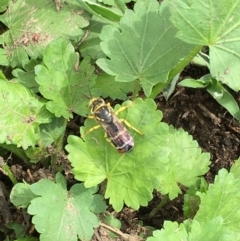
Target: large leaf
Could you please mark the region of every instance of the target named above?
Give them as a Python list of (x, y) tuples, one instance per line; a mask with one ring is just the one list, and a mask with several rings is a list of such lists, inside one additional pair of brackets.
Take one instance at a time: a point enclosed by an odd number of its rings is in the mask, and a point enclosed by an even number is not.
[(36, 230), (41, 234), (41, 240), (48, 241), (56, 240), (61, 241), (76, 241), (78, 237), (82, 240), (90, 240), (93, 234), (93, 229), (99, 226), (100, 222), (94, 213), (99, 213), (105, 211), (105, 204), (101, 195), (94, 194), (98, 189), (95, 187), (88, 189), (84, 188), (83, 184), (75, 184), (68, 192), (66, 188), (66, 181), (62, 175), (58, 174), (56, 177), (56, 183), (46, 179), (43, 179), (37, 183), (33, 184), (30, 188), (33, 193), (39, 197), (32, 200), (28, 208), (28, 212), (32, 215), (34, 215), (32, 221), (35, 225)]
[(13, 1), (6, 12), (0, 16), (0, 20), (7, 26), (9, 30), (3, 34), (3, 38), (12, 67), (18, 66), (22, 64), (22, 61), (28, 60), (28, 55), (35, 58), (41, 57), (44, 49), (50, 42), (60, 36), (64, 36), (64, 37), (77, 40), (84, 34), (81, 28), (85, 27), (88, 23), (82, 15), (78, 13), (81, 10), (78, 4), (74, 1), (70, 0), (67, 4), (62, 4), (61, 12), (57, 12), (54, 1), (43, 0), (39, 1), (31, 0), (26, 1), (24, 0), (19, 0), (17, 1)]
[[(107, 179), (105, 198), (110, 198), (110, 202), (117, 211), (122, 210), (123, 202), (137, 210), (140, 205), (146, 206), (148, 201), (152, 198), (152, 189), (161, 187), (161, 191), (165, 193), (169, 193), (171, 198), (176, 197), (180, 191), (177, 181), (187, 186), (193, 184), (196, 180), (197, 176), (204, 174), (208, 169), (209, 159), (209, 155), (202, 154), (196, 143), (187, 134), (182, 131), (177, 131), (160, 122), (162, 116), (160, 111), (156, 111), (156, 105), (153, 100), (149, 99), (143, 100), (138, 98), (133, 102), (124, 102), (123, 106), (131, 105), (128, 108), (119, 113), (119, 119), (123, 118), (144, 134), (142, 135), (128, 128), (134, 138), (135, 146), (132, 152), (124, 154), (118, 153), (116, 149), (105, 140), (103, 130), (100, 128), (91, 132), (84, 137), (85, 143), (81, 138), (74, 136), (69, 136), (66, 148), (69, 153), (69, 159), (73, 167), (73, 171), (75, 178), (81, 181), (85, 181), (85, 186), (89, 187), (97, 185)], [(86, 133), (88, 130), (96, 125), (95, 121), (87, 119), (85, 123), (85, 127), (81, 127), (81, 134)], [(121, 107), (116, 106), (115, 112)]]
[(156, 0), (151, 0), (147, 1), (138, 1), (134, 7), (134, 11), (130, 10), (126, 10), (120, 21), (120, 29), (113, 26), (105, 26), (100, 36), (103, 42), (101, 44), (102, 49), (109, 58), (107, 59), (100, 59), (96, 62), (104, 71), (116, 77), (116, 81), (125, 82), (129, 82), (135, 80), (139, 80), (143, 88), (146, 95), (149, 96), (154, 85), (158, 83), (163, 83), (167, 81), (169, 72), (175, 67), (178, 62), (188, 54), (192, 47), (176, 38), (175, 39), (176, 30), (172, 25), (169, 19), (170, 16), (167, 8), (168, 4), (164, 2), (160, 5)]
[(239, 79), (240, 71), (239, 65), (240, 55), (240, 8), (240, 1), (232, 0), (224, 0), (214, 1), (204, 0), (200, 1), (188, 0), (176, 0), (171, 1), (172, 5), (171, 9), (173, 22), (180, 31), (178, 32), (177, 36), (184, 41), (192, 44), (201, 45), (208, 45), (210, 50), (209, 52), (210, 62), (210, 69), (212, 76), (223, 82), (237, 92), (240, 88), (240, 83)]
[[(160, 173), (161, 165), (158, 163), (161, 156), (164, 160), (164, 154), (159, 154), (159, 148), (153, 148), (160, 146), (163, 141), (160, 134), (167, 131), (167, 126), (159, 122), (162, 116), (161, 112), (156, 110), (156, 106), (152, 99), (144, 100), (138, 99), (130, 106), (119, 114), (119, 118), (124, 118), (133, 126), (143, 133), (143, 136), (129, 129), (133, 136), (135, 144), (134, 150), (131, 153), (121, 154), (108, 142), (104, 139), (104, 133), (102, 129), (98, 129), (92, 132), (84, 138), (85, 142), (77, 136), (69, 136), (66, 148), (69, 153), (69, 159), (73, 167), (73, 172), (77, 180), (85, 181), (85, 187), (95, 186), (100, 183), (107, 178), (107, 184), (105, 197), (110, 198), (110, 202), (117, 211), (121, 210), (124, 202), (129, 206), (138, 209), (140, 205), (146, 206), (148, 201), (152, 199), (152, 189), (158, 185), (158, 173)], [(85, 126), (81, 128), (81, 133), (85, 133), (90, 128), (96, 125), (95, 121), (86, 119)], [(123, 106), (131, 104), (131, 102), (125, 102)], [(118, 105), (115, 110), (120, 108)]]
[(43, 123), (47, 123), (51, 121), (52, 115), (47, 111), (44, 103), (23, 86), (20, 84), (12, 82), (8, 82), (4, 80), (0, 80), (0, 114), (1, 112), (0, 127), (1, 131), (0, 136), (0, 143), (14, 144), (25, 149), (30, 146), (35, 146), (40, 138), (40, 132), (39, 125)]

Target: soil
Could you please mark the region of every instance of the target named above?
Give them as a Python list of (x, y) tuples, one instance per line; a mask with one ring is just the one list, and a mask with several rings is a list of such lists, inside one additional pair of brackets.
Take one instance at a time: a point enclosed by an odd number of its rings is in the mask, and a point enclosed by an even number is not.
[[(159, 109), (163, 112), (163, 121), (174, 126), (176, 128), (182, 128), (190, 134), (197, 140), (203, 152), (209, 152), (211, 155), (211, 164), (209, 172), (204, 176), (208, 183), (213, 182), (215, 176), (221, 168), (229, 169), (233, 163), (240, 155), (240, 124), (222, 107), (221, 107), (205, 89), (193, 89), (178, 87), (167, 102), (161, 94), (155, 99)], [(145, 240), (140, 238), (140, 234), (149, 232), (149, 229), (142, 226), (150, 226), (156, 229), (162, 228), (164, 220), (168, 220), (182, 222), (184, 219), (182, 208), (183, 200), (183, 195), (181, 195), (173, 201), (168, 201), (166, 205), (149, 220), (146, 219), (146, 215), (150, 213), (159, 203), (163, 198), (160, 194), (156, 192), (153, 199), (147, 207), (141, 207), (138, 212), (126, 207), (119, 213), (114, 215), (122, 222), (122, 230), (114, 230), (119, 234), (115, 240), (138, 240)], [(3, 240), (6, 232), (11, 235), (7, 229), (2, 224), (8, 221), (9, 219), (19, 223), (25, 222), (29, 234), (35, 231), (33, 225), (32, 227), (28, 216), (25, 211), (18, 210), (11, 205), (9, 201), (9, 196), (12, 186), (8, 178), (1, 172), (0, 177), (3, 193), (0, 192), (0, 205), (7, 205), (2, 211), (0, 219), (0, 240)], [(31, 183), (43, 178), (48, 178), (53, 179), (51, 172), (45, 167), (36, 164), (29, 170), (25, 164), (19, 164), (19, 160), (16, 161), (16, 157), (9, 155), (8, 165), (12, 163), (11, 167), (17, 180), (22, 182), (22, 178)], [(193, 65), (186, 67), (180, 78), (190, 77), (197, 78), (205, 73), (206, 70)], [(109, 227), (101, 226), (95, 232), (94, 240), (110, 240), (108, 237)], [(71, 169), (69, 163), (63, 155), (61, 162), (65, 162), (68, 185), (70, 186), (75, 182), (71, 173)], [(232, 93), (239, 104), (240, 95)], [(113, 212), (110, 207), (107, 211)], [(4, 196), (6, 201), (3, 200)]]

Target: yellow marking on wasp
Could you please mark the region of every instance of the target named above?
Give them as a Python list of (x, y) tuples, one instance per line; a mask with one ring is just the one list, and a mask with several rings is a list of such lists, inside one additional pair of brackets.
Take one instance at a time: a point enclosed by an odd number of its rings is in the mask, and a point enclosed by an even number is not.
[(132, 136), (124, 126), (123, 123), (127, 126), (135, 131), (140, 134), (143, 135), (138, 129), (132, 126), (129, 122), (124, 119), (118, 119), (117, 116), (120, 112), (133, 105), (131, 104), (120, 107), (115, 113), (109, 102), (107, 104), (103, 99), (99, 97), (100, 98), (92, 98), (89, 103), (89, 107), (92, 115), (87, 116), (90, 119), (95, 119), (99, 124), (91, 128), (85, 133), (81, 136), (84, 137), (93, 131), (102, 127), (105, 131), (104, 138), (113, 146), (119, 150), (119, 152), (127, 152), (132, 150), (134, 146), (134, 142)]

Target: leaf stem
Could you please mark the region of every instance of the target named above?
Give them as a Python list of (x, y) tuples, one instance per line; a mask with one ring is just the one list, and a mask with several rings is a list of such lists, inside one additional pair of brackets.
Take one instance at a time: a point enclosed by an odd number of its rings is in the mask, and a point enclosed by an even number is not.
[(159, 210), (161, 210), (162, 207), (166, 204), (169, 199), (169, 196), (167, 195), (165, 195), (163, 199), (161, 201), (148, 215), (148, 220), (152, 219), (156, 214)]
[(141, 87), (140, 86), (140, 80), (138, 79), (136, 83), (135, 87), (133, 91), (133, 99), (132, 97), (133, 100), (137, 98), (138, 97), (138, 93), (139, 93)]

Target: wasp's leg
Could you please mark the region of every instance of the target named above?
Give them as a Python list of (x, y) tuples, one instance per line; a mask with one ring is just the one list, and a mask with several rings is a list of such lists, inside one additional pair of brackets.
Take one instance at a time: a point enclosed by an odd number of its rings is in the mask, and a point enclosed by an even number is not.
[(132, 102), (131, 104), (124, 106), (120, 107), (115, 113), (117, 116), (118, 114), (119, 113), (124, 110), (128, 108), (134, 104)]
[(107, 133), (105, 131), (104, 135), (104, 139), (105, 137), (106, 141), (110, 143), (112, 147), (113, 145), (114, 149), (115, 147), (112, 142), (108, 137)]
[(85, 133), (83, 133), (85, 134), (80, 137), (85, 137), (87, 135), (91, 132), (101, 127), (101, 125), (97, 125), (91, 128)]
[(125, 123), (128, 127), (132, 129), (141, 135), (143, 135), (143, 133), (138, 130), (138, 129), (133, 126), (127, 121), (124, 119), (120, 119), (120, 121)]
[(90, 115), (86, 117), (89, 119), (94, 119), (96, 118), (92, 115)]

